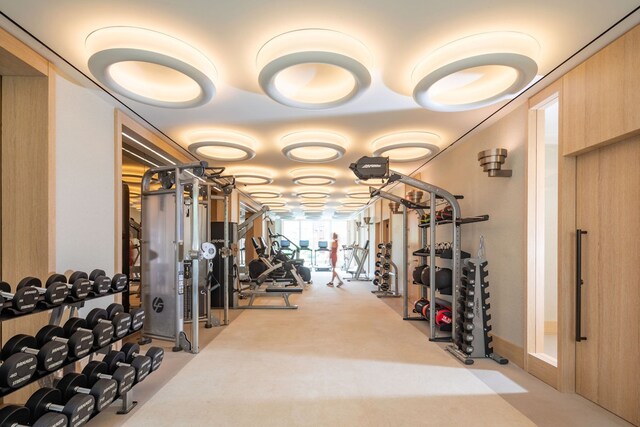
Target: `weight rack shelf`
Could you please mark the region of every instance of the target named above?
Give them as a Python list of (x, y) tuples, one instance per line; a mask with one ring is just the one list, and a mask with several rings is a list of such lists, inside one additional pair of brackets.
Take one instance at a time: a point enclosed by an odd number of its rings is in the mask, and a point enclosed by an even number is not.
[(110, 291), (107, 293), (102, 295), (90, 296), (84, 299), (76, 301), (69, 300), (59, 305), (47, 307), (43, 306), (38, 302), (39, 306), (31, 312), (23, 313), (12, 311), (11, 306), (11, 302), (7, 301), (0, 306), (0, 322), (1, 322), (26, 316), (66, 307), (105, 297), (120, 294), (125, 292), (126, 288), (121, 291)]
[[(479, 216), (462, 218), (456, 222), (458, 225), (462, 225), (472, 223), (488, 221), (489, 219), (489, 215), (481, 215)], [(441, 220), (436, 222), (436, 226), (441, 225), (452, 224), (454, 220)], [(427, 222), (426, 223), (422, 223), (418, 225), (421, 228), (429, 228), (431, 223)]]
[(121, 338), (117, 338), (107, 345), (103, 347), (96, 349), (92, 351), (81, 359), (74, 359), (65, 361), (61, 366), (54, 371), (49, 372), (47, 371), (38, 371), (32, 376), (30, 380), (19, 387), (15, 388), (0, 388), (0, 398), (4, 397), (28, 385), (38, 381), (48, 376), (53, 374), (59, 370), (71, 366), (76, 363), (82, 360), (110, 347), (115, 343), (121, 340), (123, 340), (139, 332), (140, 331), (134, 331), (129, 333)]

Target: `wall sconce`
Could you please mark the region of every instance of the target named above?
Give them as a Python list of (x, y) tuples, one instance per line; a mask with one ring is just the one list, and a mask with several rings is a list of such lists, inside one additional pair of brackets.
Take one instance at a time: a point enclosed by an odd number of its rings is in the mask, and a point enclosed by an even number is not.
[(372, 218), (370, 217), (363, 217), (363, 222), (364, 220), (365, 225), (367, 225), (367, 226), (371, 224), (371, 222)]
[(389, 202), (389, 207), (392, 214), (396, 214), (400, 213), (399, 208), (400, 210), (400, 203), (396, 202)]
[(489, 177), (512, 177), (512, 170), (502, 170), (501, 167), (505, 160), (508, 154), (507, 149), (497, 148), (482, 151), (478, 153), (478, 160), (483, 169), (484, 172), (487, 172)]

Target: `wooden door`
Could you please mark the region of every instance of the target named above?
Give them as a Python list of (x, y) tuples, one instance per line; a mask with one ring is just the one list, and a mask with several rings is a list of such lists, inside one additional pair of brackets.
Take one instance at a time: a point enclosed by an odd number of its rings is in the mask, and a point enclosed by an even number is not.
[(640, 137), (636, 137), (582, 155), (577, 158), (577, 228), (587, 231), (582, 240), (582, 275), (583, 279), (581, 308), (582, 318), (581, 326), (582, 334), (588, 339), (576, 343), (576, 391), (580, 394), (636, 425), (640, 424), (640, 308)]

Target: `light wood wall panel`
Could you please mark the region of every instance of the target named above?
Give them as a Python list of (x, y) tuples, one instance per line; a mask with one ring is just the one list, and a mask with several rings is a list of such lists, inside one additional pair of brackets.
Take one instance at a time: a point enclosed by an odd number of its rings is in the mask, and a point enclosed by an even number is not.
[(46, 77), (31, 77), (3, 76), (2, 81), (2, 195), (2, 267), (3, 279), (14, 285), (22, 278), (29, 275), (45, 278), (49, 270), (49, 182), (49, 148), (48, 109), (49, 85)]
[(640, 64), (640, 26), (637, 26), (568, 73), (563, 78), (563, 88), (566, 99), (562, 109), (565, 122), (565, 144), (563, 155), (575, 155), (611, 143), (623, 140), (640, 132), (640, 111), (637, 107), (640, 103), (640, 75), (638, 71)]

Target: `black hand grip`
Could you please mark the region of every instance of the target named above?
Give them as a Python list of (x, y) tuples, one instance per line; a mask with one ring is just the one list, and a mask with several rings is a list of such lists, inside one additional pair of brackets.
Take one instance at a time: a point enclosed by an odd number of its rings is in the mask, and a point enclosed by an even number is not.
[(580, 342), (588, 338), (582, 335), (581, 330), (581, 288), (583, 284), (582, 273), (582, 235), (588, 232), (584, 230), (578, 229), (576, 231), (576, 320), (576, 342)]

